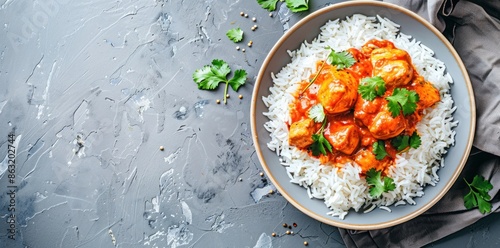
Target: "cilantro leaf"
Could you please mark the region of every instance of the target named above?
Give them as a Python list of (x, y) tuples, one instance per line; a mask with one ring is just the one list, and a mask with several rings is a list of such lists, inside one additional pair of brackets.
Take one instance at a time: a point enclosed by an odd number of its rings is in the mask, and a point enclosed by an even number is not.
[[(309, 9), (309, 0), (280, 0), (281, 2), (285, 2), (288, 9), (289, 9), (293, 12), (298, 12), (305, 11)], [(273, 11), (276, 10), (276, 7), (278, 0), (257, 0), (258, 4), (263, 8), (269, 11)]]
[(385, 176), (387, 177), (384, 177), (384, 192), (387, 192), (395, 189), (396, 187), (396, 186), (393, 179), (389, 177)]
[(468, 186), (470, 190), (470, 192), (464, 196), (464, 206), (468, 209), (475, 208), (473, 207), (478, 207), (480, 212), (483, 214), (492, 212), (491, 211), (492, 204), (490, 203), (491, 197), (488, 193), (493, 187), (493, 185), (489, 181), (484, 179), (481, 175), (476, 175), (470, 184), (464, 177), (464, 180)]
[(396, 148), (397, 151), (401, 151), (409, 147), (409, 141), (410, 137), (406, 135), (401, 135), (397, 136), (391, 140), (391, 143), (394, 148)]
[(339, 52), (335, 52), (335, 50), (331, 48), (328, 48), (332, 50), (331, 51), (328, 56), (327, 58), (327, 62), (332, 65), (334, 65), (340, 70), (351, 67), (356, 61), (353, 57), (352, 54), (346, 51)]
[(370, 187), (369, 190), (370, 195), (374, 198), (379, 198), (382, 194), (382, 193), (390, 191), (395, 189), (396, 187), (392, 178), (386, 176), (382, 181), (381, 175), (381, 171), (378, 171), (373, 168), (372, 168), (366, 172), (366, 181)]
[(243, 38), (243, 31), (238, 27), (239, 28), (234, 28), (227, 31), (226, 36), (232, 41), (236, 43), (240, 42)]
[(308, 117), (313, 120), (317, 123), (323, 122), (325, 118), (325, 113), (322, 105), (320, 104), (316, 104), (310, 108), (308, 113)]
[(308, 10), (309, 8), (308, 4), (309, 0), (285, 0), (287, 8), (288, 8), (293, 12), (300, 12)]
[(313, 142), (310, 146), (311, 151), (314, 156), (319, 156), (319, 154), (327, 155), (327, 150), (332, 153), (332, 147), (328, 140), (324, 137), (323, 132), (324, 129), (327, 123), (327, 119), (323, 117), (323, 122), (321, 127), (317, 132), (317, 133), (312, 135), (312, 138)]
[(278, 1), (279, 0), (257, 0), (258, 4), (263, 8), (268, 10), (269, 11), (274, 11), (276, 9), (276, 5)]
[(384, 80), (379, 76), (374, 76), (376, 77), (365, 78), (362, 80), (358, 88), (358, 91), (362, 98), (366, 100), (373, 101), (377, 96), (381, 96), (386, 92), (386, 88)]
[(478, 207), (481, 213), (484, 214), (491, 212), (492, 205), (491, 204), (489, 201), (482, 197), (479, 197), (477, 198), (478, 202)]
[(193, 79), (198, 85), (199, 89), (211, 90), (216, 89), (220, 82), (225, 82), (227, 76), (230, 72), (229, 65), (224, 61), (216, 59), (212, 61), (212, 65), (207, 65), (202, 68), (195, 71), (193, 75)]
[(372, 146), (373, 152), (377, 160), (381, 160), (387, 156), (388, 154), (385, 149), (385, 145), (384, 141), (376, 141), (378, 142), (374, 142)]
[(478, 206), (477, 200), (474, 193), (471, 190), (469, 193), (464, 196), (464, 205), (467, 209), (471, 209), (477, 206)]
[(388, 108), (391, 113), (393, 117), (397, 117), (402, 110), (404, 115), (408, 115), (413, 113), (416, 109), (416, 104), (419, 100), (419, 96), (416, 92), (412, 90), (408, 90), (404, 88), (395, 88), (392, 95), (385, 98), (388, 100)]
[(410, 138), (409, 142), (409, 146), (412, 148), (416, 149), (417, 148), (421, 145), (421, 139), (417, 132), (414, 132)]
[(402, 151), (409, 147), (417, 149), (421, 144), (421, 139), (417, 132), (414, 132), (411, 136), (405, 135), (401, 135), (397, 136), (391, 140), (391, 145), (397, 149), (397, 151)]
[(246, 79), (247, 77), (247, 73), (245, 70), (241, 69), (234, 71), (233, 79), (232, 77), (228, 82), (228, 83), (234, 91), (238, 91), (239, 87), (240, 87), (245, 84)]
[(327, 151), (332, 152), (332, 146), (324, 136), (322, 132), (319, 134), (313, 134), (312, 136), (313, 142), (314, 140), (313, 144), (311, 144), (310, 148), (314, 156), (319, 156), (319, 154), (327, 155), (327, 154), (326, 150), (329, 150)]
[(198, 89), (207, 90), (212, 90), (216, 89), (221, 82), (226, 84), (224, 92), (224, 105), (227, 101), (227, 93), (229, 84), (236, 92), (240, 86), (241, 86), (245, 83), (247, 74), (244, 70), (240, 69), (235, 71), (233, 78), (228, 81), (227, 77), (231, 71), (230, 67), (224, 60), (214, 59), (211, 64), (212, 65), (207, 65), (200, 69), (195, 70), (192, 76), (194, 81), (198, 84)]
[(487, 192), (493, 188), (492, 184), (488, 181), (484, 179), (485, 178), (479, 175), (476, 175), (473, 179), (472, 183), (470, 185), (474, 187), (478, 190), (483, 192)]

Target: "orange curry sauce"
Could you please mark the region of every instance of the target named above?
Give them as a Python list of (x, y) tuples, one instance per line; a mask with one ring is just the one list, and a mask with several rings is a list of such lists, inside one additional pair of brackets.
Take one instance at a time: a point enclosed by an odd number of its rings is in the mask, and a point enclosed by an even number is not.
[[(399, 135), (412, 135), (415, 130), (416, 125), (421, 119), (424, 109), (430, 107), (440, 100), (439, 92), (434, 86), (418, 74), (411, 61), (410, 57), (406, 51), (396, 48), (392, 42), (384, 40), (371, 40), (362, 46), (360, 50), (353, 48), (346, 50), (353, 56), (356, 61), (351, 67), (338, 71), (336, 67), (325, 63), (313, 84), (304, 91), (310, 81), (303, 81), (294, 96), (295, 100), (290, 107), (291, 120), (289, 138), (290, 144), (308, 152), (313, 157), (309, 147), (313, 142), (311, 136), (319, 131), (322, 123), (314, 123), (308, 116), (309, 109), (316, 104), (321, 103), (326, 113), (327, 123), (324, 129), (324, 136), (333, 147), (333, 152), (326, 155), (320, 154), (319, 158), (322, 164), (334, 164), (338, 166), (350, 161), (354, 161), (361, 166), (363, 173), (372, 168), (385, 172), (395, 161), (397, 151), (391, 144), (391, 139)], [(404, 88), (415, 91), (419, 96), (416, 111), (412, 114), (393, 117), (387, 109), (387, 101), (385, 97), (390, 96), (395, 88)], [(371, 101), (363, 99), (357, 91), (362, 78), (381, 76), (386, 84), (386, 91), (384, 95)], [(385, 150), (389, 155), (378, 161), (372, 151), (372, 144), (380, 140), (385, 142)], [(322, 67), (323, 61), (318, 61), (316, 65), (317, 71)], [(318, 73), (314, 72), (311, 79)]]

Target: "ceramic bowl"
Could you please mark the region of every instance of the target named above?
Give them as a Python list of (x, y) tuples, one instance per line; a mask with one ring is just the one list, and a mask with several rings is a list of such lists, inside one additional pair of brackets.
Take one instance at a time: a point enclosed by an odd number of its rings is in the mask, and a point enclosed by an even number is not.
[[(468, 157), (472, 144), (475, 126), (475, 104), (471, 84), (466, 70), (459, 56), (452, 46), (441, 33), (421, 17), (410, 11), (392, 4), (374, 1), (351, 1), (328, 6), (310, 14), (298, 22), (281, 37), (270, 51), (263, 63), (258, 75), (252, 97), (251, 108), (251, 122), (254, 145), (263, 169), (268, 177), (278, 190), (291, 204), (304, 213), (315, 219), (324, 223), (343, 228), (358, 230), (369, 230), (390, 227), (407, 221), (423, 213), (430, 208), (442, 198), (457, 179)], [(400, 31), (413, 37), (432, 49), (436, 57), (445, 63), (448, 73), (452, 76), (454, 83), (451, 87), (451, 93), (457, 108), (454, 114), (454, 120), (460, 121), (456, 128), (455, 145), (449, 148), (445, 158), (445, 166), (438, 171), (440, 182), (435, 186), (426, 186), (422, 197), (415, 198), (416, 205), (403, 205), (391, 207), (392, 212), (379, 209), (366, 213), (351, 211), (343, 220), (327, 215), (328, 209), (322, 200), (309, 198), (305, 188), (291, 183), (289, 178), (276, 153), (267, 148), (270, 137), (263, 124), (269, 120), (262, 113), (267, 111), (267, 107), (263, 104), (262, 97), (270, 94), (269, 89), (272, 85), (271, 73), (277, 73), (292, 60), (286, 51), (298, 49), (303, 41), (310, 41), (320, 33), (319, 28), (329, 20), (343, 19), (354, 14), (363, 14), (367, 16), (374, 16), (379, 15), (387, 18), (400, 25)]]

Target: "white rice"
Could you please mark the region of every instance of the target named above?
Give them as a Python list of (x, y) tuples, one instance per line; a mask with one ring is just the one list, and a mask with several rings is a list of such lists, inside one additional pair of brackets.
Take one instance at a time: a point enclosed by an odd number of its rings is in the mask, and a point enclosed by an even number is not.
[[(271, 95), (262, 98), (269, 111), (263, 114), (270, 119), (265, 125), (271, 136), (268, 148), (275, 151), (290, 178), (290, 182), (303, 186), (311, 198), (323, 199), (327, 207), (331, 210), (328, 214), (343, 219), (351, 208), (356, 211), (370, 212), (377, 207), (391, 212), (387, 206), (396, 205), (415, 204), (413, 198), (422, 196), (424, 185), (434, 185), (439, 182), (438, 169), (444, 165), (442, 156), (454, 142), (455, 132), (451, 129), (457, 125), (453, 120), (452, 114), (455, 109), (448, 89), (453, 80), (446, 70), (444, 63), (433, 57), (433, 51), (411, 37), (399, 32), (399, 25), (379, 16), (375, 17), (367, 17), (363, 15), (354, 15), (343, 20), (328, 21), (321, 29), (320, 35), (310, 43), (304, 42), (298, 50), (288, 52), (292, 61), (278, 73), (272, 75), (274, 86), (270, 88)], [(311, 157), (306, 153), (288, 144), (289, 105), (293, 102), (293, 95), (302, 80), (307, 80), (314, 73), (316, 61), (324, 59), (329, 51), (325, 47), (329, 46), (338, 51), (345, 50), (352, 47), (359, 48), (365, 43), (373, 38), (390, 40), (399, 48), (408, 52), (417, 71), (440, 91), (441, 99), (432, 109), (427, 109), (417, 128), (423, 144), (417, 149), (412, 149), (397, 156), (396, 163), (388, 171), (388, 176), (394, 179), (396, 189), (383, 194), (380, 199), (371, 199), (365, 179), (360, 177), (361, 168), (356, 163), (347, 163), (342, 168), (321, 165), (318, 160)]]

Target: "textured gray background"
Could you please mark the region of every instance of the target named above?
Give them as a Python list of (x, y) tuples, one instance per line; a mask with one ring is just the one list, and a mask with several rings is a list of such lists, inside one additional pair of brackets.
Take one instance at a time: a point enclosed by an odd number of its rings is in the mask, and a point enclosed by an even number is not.
[[(253, 0), (159, 1), (120, 1), (98, 0), (77, 2), (66, 0), (0, 0), (0, 159), (0, 247), (303, 247), (303, 242), (308, 241), (311, 247), (345, 247), (336, 228), (318, 222), (299, 212), (278, 194), (266, 195), (274, 187), (260, 174), (261, 168), (253, 147), (250, 131), (249, 107), (254, 80), (264, 58), (276, 40), (298, 20), (311, 12), (293, 14), (281, 4), (272, 17)], [(250, 77), (238, 93), (232, 92), (227, 105), (216, 105), (216, 99), (222, 99), (223, 89), (212, 92), (198, 90), (191, 76), (194, 71), (216, 58), (226, 60), (233, 69), (245, 69)], [(499, 215), (492, 215), (470, 227), (440, 241), (429, 247), (476, 247), (499, 246)], [(16, 242), (7, 238), (8, 207), (9, 203), (7, 175), (7, 134), (13, 130), (17, 134), (16, 203)], [(236, 45), (225, 37), (226, 30), (240, 26), (246, 35), (239, 47), (247, 49), (245, 53), (235, 50)], [(311, 11), (337, 1), (312, 0)], [(286, 235), (282, 223), (294, 224), (293, 235)], [(238, 15), (242, 11), (249, 14), (248, 19)], [(245, 46), (250, 39), (254, 42), (251, 48)], [(259, 25), (256, 31), (249, 29), (255, 24)], [(279, 237), (270, 237), (274, 231)]]

